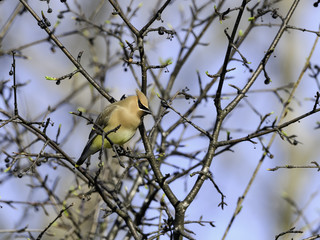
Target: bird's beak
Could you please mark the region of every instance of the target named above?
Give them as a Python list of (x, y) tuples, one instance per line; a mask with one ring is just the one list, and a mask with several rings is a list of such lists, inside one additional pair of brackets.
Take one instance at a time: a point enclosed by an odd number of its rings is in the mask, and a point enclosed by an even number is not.
[(145, 109), (141, 109), (144, 113), (145, 115), (149, 114), (153, 114), (152, 113), (148, 108), (143, 108)]

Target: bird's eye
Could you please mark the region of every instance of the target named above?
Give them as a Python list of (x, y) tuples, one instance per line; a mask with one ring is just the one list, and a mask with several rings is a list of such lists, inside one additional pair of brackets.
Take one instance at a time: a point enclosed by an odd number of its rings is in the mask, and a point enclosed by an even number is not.
[(149, 111), (149, 109), (145, 106), (142, 104), (140, 100), (138, 100), (138, 105), (141, 110)]

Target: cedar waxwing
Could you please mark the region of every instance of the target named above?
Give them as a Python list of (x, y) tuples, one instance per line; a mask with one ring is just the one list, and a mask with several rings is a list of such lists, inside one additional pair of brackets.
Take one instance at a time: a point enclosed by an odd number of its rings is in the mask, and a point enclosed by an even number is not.
[[(141, 118), (145, 115), (151, 113), (148, 106), (148, 101), (145, 95), (140, 91), (136, 89), (136, 96), (130, 96), (120, 101), (111, 104), (106, 107), (100, 114), (96, 119), (95, 124), (101, 127), (104, 131), (106, 133), (119, 127), (115, 132), (110, 132), (107, 136), (113, 144), (122, 145), (130, 140), (134, 135), (141, 122)], [(89, 139), (81, 155), (76, 164), (76, 167), (80, 165), (91, 155), (101, 150), (102, 144), (102, 138), (101, 131), (97, 130), (94, 125), (89, 135)], [(105, 138), (103, 142), (104, 144), (104, 148), (110, 148), (112, 147), (109, 141)]]

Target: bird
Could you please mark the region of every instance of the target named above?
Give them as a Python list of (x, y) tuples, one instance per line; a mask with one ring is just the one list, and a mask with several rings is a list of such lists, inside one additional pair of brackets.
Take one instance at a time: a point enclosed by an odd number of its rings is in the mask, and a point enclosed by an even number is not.
[[(122, 145), (130, 140), (134, 135), (141, 122), (144, 115), (151, 114), (148, 103), (148, 99), (146, 97), (142, 92), (137, 89), (135, 96), (130, 96), (124, 99), (109, 105), (99, 114), (91, 131), (89, 135), (88, 141), (82, 153), (75, 166), (78, 167), (84, 163), (87, 158), (102, 149), (102, 128), (104, 132), (105, 138), (103, 141), (104, 148), (111, 148), (113, 144)], [(109, 140), (112, 142), (111, 144)]]

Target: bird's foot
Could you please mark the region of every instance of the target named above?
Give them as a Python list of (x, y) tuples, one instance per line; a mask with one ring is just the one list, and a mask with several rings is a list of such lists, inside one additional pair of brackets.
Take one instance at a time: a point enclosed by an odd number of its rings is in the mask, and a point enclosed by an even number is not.
[(121, 146), (114, 144), (112, 145), (113, 151), (114, 151), (116, 155), (112, 157), (117, 157), (119, 163), (121, 167), (125, 168), (125, 166), (120, 157), (121, 156), (125, 155), (127, 153), (125, 149)]

